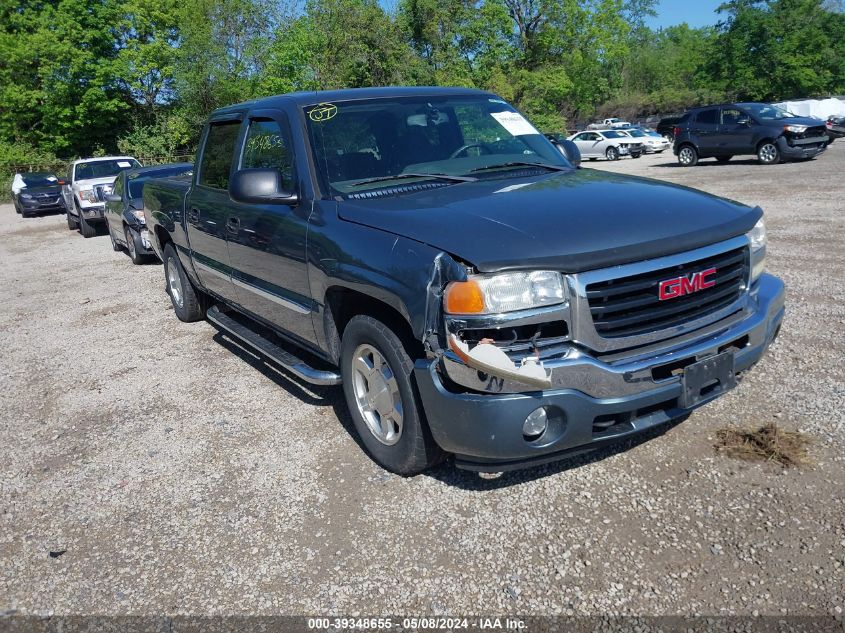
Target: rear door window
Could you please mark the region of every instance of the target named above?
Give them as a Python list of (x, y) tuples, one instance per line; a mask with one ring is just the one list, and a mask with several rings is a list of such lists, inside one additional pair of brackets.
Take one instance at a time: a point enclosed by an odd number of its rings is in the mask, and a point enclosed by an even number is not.
[(718, 114), (719, 110), (714, 108), (715, 109), (710, 109), (701, 111), (697, 114), (696, 119), (696, 123), (704, 125), (716, 125), (718, 122)]
[(203, 186), (224, 190), (228, 188), (234, 152), (241, 125), (239, 121), (212, 124), (209, 129), (203, 153), (198, 183)]

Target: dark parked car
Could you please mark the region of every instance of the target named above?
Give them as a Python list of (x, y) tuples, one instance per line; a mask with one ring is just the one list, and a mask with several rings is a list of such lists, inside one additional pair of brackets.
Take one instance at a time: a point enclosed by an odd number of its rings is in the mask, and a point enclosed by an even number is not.
[[(386, 469), (406, 475), (417, 473), (452, 453), (458, 467), (495, 472), (559, 459), (679, 419), (736, 386), (736, 376), (754, 366), (777, 335), (784, 312), (783, 283), (765, 271), (766, 241), (762, 210), (659, 181), (575, 167), (572, 162), (511, 106), (494, 94), (475, 90), (419, 87), (305, 92), (257, 100), (215, 111), (202, 133), (194, 177), (151, 179), (144, 188), (144, 208), (153, 248), (163, 260), (166, 285), (177, 318), (187, 322), (206, 318), (227, 335), (303, 381), (342, 387), (352, 420), (369, 454)], [(149, 332), (148, 346), (167, 350), (166, 331)], [(172, 389), (164, 376), (160, 386), (140, 385), (139, 390)]]
[(696, 165), (700, 158), (712, 157), (725, 164), (735, 155), (756, 155), (761, 164), (769, 165), (779, 163), (786, 159), (810, 159), (822, 153), (827, 148), (828, 138), (824, 122), (813, 118), (798, 117), (777, 106), (760, 103), (739, 103), (696, 108), (686, 113), (678, 123), (675, 130), (674, 152), (682, 166), (689, 167)]
[(672, 142), (674, 142), (674, 129), (682, 117), (680, 116), (672, 116), (668, 117), (665, 117), (660, 120), (655, 127), (655, 131)]
[(180, 163), (166, 165), (131, 169), (120, 172), (116, 179), (111, 193), (105, 195), (105, 218), (113, 249), (117, 251), (125, 249), (134, 264), (142, 264), (156, 256), (151, 246), (144, 216), (142, 194), (145, 183), (154, 178), (171, 177), (192, 173), (193, 163)]
[(845, 137), (845, 116), (841, 116), (839, 117), (830, 117), (826, 122), (827, 133), (831, 144), (835, 139)]
[(13, 202), (16, 212), (24, 217), (28, 217), (47, 212), (65, 212), (65, 207), (62, 192), (63, 182), (54, 174), (47, 172), (30, 172), (14, 174), (12, 187), (12, 194)]

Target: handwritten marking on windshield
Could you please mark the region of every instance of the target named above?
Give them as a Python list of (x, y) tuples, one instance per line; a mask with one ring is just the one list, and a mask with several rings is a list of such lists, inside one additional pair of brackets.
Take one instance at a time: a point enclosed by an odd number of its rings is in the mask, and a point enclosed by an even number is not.
[(337, 113), (337, 106), (329, 103), (320, 103), (308, 111), (308, 115), (311, 120), (317, 122), (323, 122), (332, 119)]

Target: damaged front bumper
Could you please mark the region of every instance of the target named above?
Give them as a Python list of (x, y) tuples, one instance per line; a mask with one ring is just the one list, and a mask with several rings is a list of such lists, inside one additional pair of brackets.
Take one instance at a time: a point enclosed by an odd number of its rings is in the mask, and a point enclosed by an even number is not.
[(810, 138), (795, 138), (782, 136), (777, 139), (777, 144), (782, 157), (789, 159), (805, 159), (814, 157), (822, 153), (826, 150), (828, 144), (828, 140), (827, 136), (821, 136)]
[[(750, 294), (754, 308), (747, 317), (720, 328), (719, 323), (656, 349), (652, 346), (622, 355), (597, 357), (575, 346), (561, 359), (543, 361), (551, 382), (551, 388), (537, 391), (517, 381), (490, 377), (464, 364), (456, 354), (446, 351), (440, 359), (418, 361), (414, 371), (433, 437), (444, 450), (455, 453), (458, 466), (476, 470), (498, 471), (552, 461), (572, 452), (591, 448), (610, 440), (621, 438), (687, 415), (691, 410), (721, 395), (726, 389), (715, 390), (691, 406), (684, 406), (683, 367), (724, 352), (732, 353), (735, 373), (745, 371), (757, 362), (778, 333), (784, 313), (784, 283), (765, 273), (754, 285)], [(549, 421), (544, 435), (534, 439), (523, 437), (523, 421), (537, 408), (545, 406)]]

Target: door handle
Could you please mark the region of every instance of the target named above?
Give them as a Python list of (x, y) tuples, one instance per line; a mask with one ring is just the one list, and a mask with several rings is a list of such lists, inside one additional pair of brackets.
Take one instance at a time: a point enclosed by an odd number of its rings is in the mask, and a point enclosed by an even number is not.
[(189, 223), (195, 224), (199, 222), (200, 212), (197, 208), (190, 208), (188, 215), (188, 219)]
[(234, 234), (238, 233), (240, 226), (240, 221), (238, 217), (231, 217), (227, 220), (226, 227), (227, 231)]

